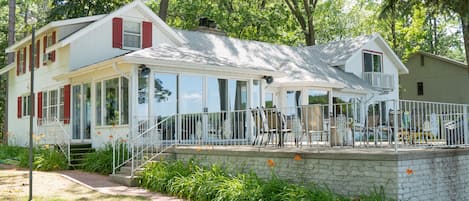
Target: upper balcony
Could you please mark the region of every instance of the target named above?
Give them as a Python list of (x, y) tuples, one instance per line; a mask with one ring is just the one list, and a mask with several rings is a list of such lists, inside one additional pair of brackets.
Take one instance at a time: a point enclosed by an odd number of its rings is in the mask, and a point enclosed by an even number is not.
[(369, 82), (373, 87), (386, 91), (392, 91), (394, 88), (394, 75), (380, 72), (363, 72), (363, 79)]

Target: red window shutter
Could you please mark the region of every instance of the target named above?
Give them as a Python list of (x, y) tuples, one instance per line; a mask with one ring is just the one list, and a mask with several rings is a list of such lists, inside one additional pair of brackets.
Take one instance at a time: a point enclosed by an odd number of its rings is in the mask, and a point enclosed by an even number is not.
[(20, 68), (20, 51), (17, 51), (16, 54), (16, 66), (17, 64), (16, 72), (17, 76), (19, 76)]
[(70, 85), (65, 85), (64, 88), (64, 124), (68, 124), (70, 121), (70, 106), (71, 102)]
[(145, 20), (142, 24), (142, 30), (143, 34), (142, 39), (142, 48), (145, 48), (152, 47), (152, 23), (150, 22), (145, 22)]
[(43, 115), (42, 110), (42, 97), (43, 93), (41, 92), (39, 92), (37, 98), (37, 107), (38, 119), (41, 119)]
[(24, 47), (23, 50), (23, 59), (24, 57), (23, 62), (23, 73), (26, 72), (26, 59), (27, 61), (26, 56), (26, 47)]
[(113, 18), (113, 27), (112, 34), (113, 42), (112, 47), (115, 48), (122, 48), (123, 46), (123, 19), (121, 18)]
[(38, 40), (36, 44), (36, 54), (37, 56), (35, 58), (35, 64), (36, 68), (39, 68), (40, 66), (40, 40)]
[(19, 96), (17, 102), (17, 117), (20, 118), (22, 117), (22, 98), (23, 97)]
[[(51, 52), (51, 61), (54, 62), (55, 62), (56, 55), (56, 51), (55, 50)], [(56, 32), (54, 32), (56, 31), (52, 32), (52, 44), (55, 44), (56, 42)]]
[(33, 64), (32, 57), (32, 51), (33, 53), (32, 48), (32, 44), (30, 44), (29, 47), (29, 71), (31, 71), (32, 65)]
[[(47, 46), (47, 35), (43, 37), (43, 53), (45, 56)], [(46, 65), (46, 60), (43, 60), (43, 65)]]

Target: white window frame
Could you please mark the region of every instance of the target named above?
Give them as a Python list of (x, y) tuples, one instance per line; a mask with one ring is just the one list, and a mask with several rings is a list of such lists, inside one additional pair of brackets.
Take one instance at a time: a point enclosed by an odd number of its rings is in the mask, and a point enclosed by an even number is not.
[[(114, 125), (115, 126), (120, 125), (128, 125), (130, 121), (130, 115), (128, 115), (127, 119), (127, 123), (123, 124), (122, 120), (123, 104), (122, 100), (123, 96), (122, 86), (123, 80), (124, 79), (129, 79), (119, 75), (118, 77), (112, 77), (101, 80), (95, 83), (95, 90), (97, 94), (96, 86), (101, 86), (101, 97), (100, 102), (101, 102), (100, 106), (102, 107), (96, 109), (101, 111), (101, 117), (100, 115), (101, 124), (98, 124), (97, 118), (95, 116), (95, 126), (100, 127), (113, 126), (112, 124), (108, 124), (106, 121), (106, 104), (104, 104), (106, 101), (106, 88), (105, 83), (106, 81), (118, 78), (118, 86), (117, 86), (119, 91), (118, 102), (118, 112), (119, 114), (118, 119), (118, 123)], [(130, 90), (130, 80), (128, 80), (127, 85), (128, 83), (128, 90)], [(129, 99), (127, 107), (130, 107), (130, 101)], [(128, 93), (129, 97), (127, 98), (130, 98), (130, 91)], [(129, 109), (126, 110), (129, 111)]]
[[(365, 54), (369, 54), (372, 55), (372, 71), (370, 72), (377, 73), (382, 73), (384, 71), (383, 64), (383, 53), (375, 52), (367, 50), (364, 50), (363, 53), (363, 72), (366, 72), (365, 61)], [(374, 71), (374, 63), (375, 61), (373, 55), (379, 56), (380, 64), (380, 71), (378, 72)]]
[[(59, 120), (63, 120), (65, 108), (64, 107), (64, 89), (65, 88), (62, 87), (53, 89), (43, 91), (42, 113), (42, 117), (43, 119), (55, 121), (57, 119), (53, 119), (50, 110), (55, 107), (56, 108), (55, 115)], [(56, 91), (56, 98), (57, 102), (54, 106), (51, 102), (52, 95), (51, 97), (52, 91)]]
[[(142, 48), (142, 36), (143, 38), (142, 29), (142, 22), (130, 20), (125, 20), (123, 21), (122, 30), (122, 45), (123, 49), (136, 50), (138, 50)], [(128, 35), (139, 36), (139, 40), (140, 38), (138, 45), (140, 47), (136, 47), (126, 46), (125, 37), (125, 35)], [(132, 33), (128, 32), (126, 32), (125, 28), (125, 24), (128, 23), (134, 23), (139, 25), (139, 34)]]
[(22, 117), (29, 117), (30, 115), (30, 104), (31, 98), (30, 100), (30, 96), (29, 94), (27, 95), (23, 95), (22, 98)]

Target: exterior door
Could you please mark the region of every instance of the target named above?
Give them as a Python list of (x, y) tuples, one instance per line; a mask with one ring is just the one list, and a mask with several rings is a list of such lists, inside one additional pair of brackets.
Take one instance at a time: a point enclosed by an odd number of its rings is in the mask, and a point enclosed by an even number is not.
[(91, 86), (90, 82), (85, 84), (77, 85), (72, 86), (72, 119), (73, 117), (72, 124), (72, 140), (75, 142), (85, 142), (91, 140)]

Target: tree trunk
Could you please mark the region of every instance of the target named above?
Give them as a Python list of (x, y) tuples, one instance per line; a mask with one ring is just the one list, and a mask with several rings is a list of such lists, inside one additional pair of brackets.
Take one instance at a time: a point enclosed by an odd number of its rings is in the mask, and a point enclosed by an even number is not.
[[(15, 16), (16, 10), (16, 0), (9, 0), (9, 16), (8, 37), (8, 45), (10, 46), (14, 44), (15, 40), (15, 28), (16, 20)], [(3, 142), (8, 145), (8, 109), (9, 91), (8, 93), (9, 86), (8, 81), (9, 83), (9, 73), (5, 73), (5, 82), (4, 86), (6, 90), (5, 96), (4, 109), (5, 110), (3, 116), (4, 114), (3, 136)], [(8, 64), (10, 64), (14, 62), (14, 53), (8, 53)]]
[(468, 66), (468, 75), (469, 73), (469, 13), (461, 13), (461, 19), (463, 30), (463, 36), (465, 49), (466, 57), (466, 63)]
[(169, 0), (161, 0), (160, 3), (159, 13), (159, 17), (165, 22), (166, 22), (166, 20), (168, 12)]

